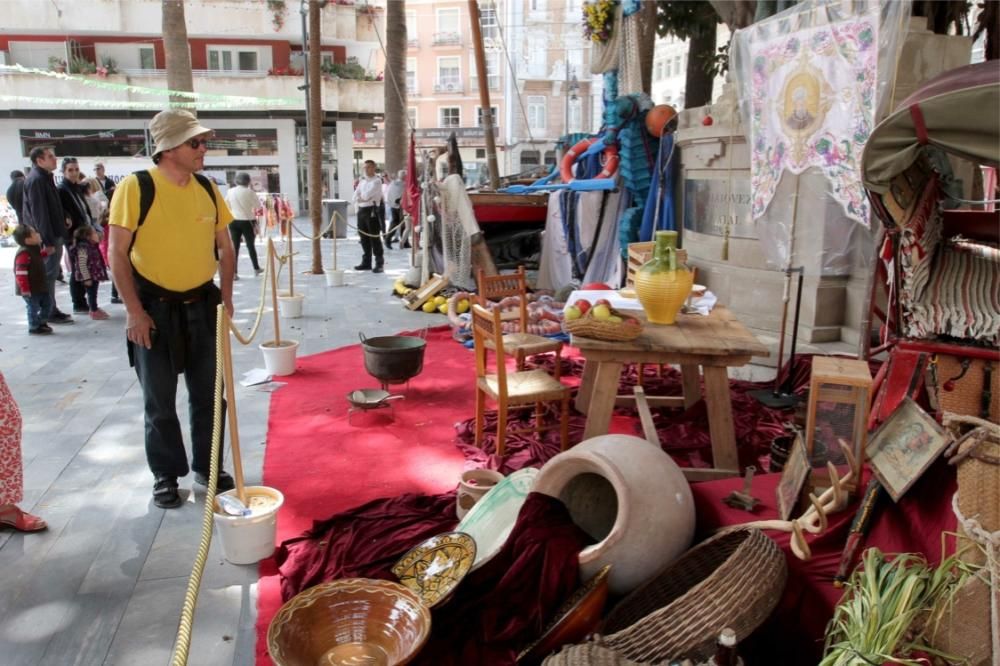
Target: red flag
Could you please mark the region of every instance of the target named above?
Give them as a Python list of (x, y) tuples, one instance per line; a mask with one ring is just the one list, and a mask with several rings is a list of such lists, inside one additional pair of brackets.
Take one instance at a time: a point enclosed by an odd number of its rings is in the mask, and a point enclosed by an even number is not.
[(402, 209), (412, 217), (414, 224), (418, 224), (421, 192), (417, 170), (415, 148), (415, 134), (411, 132), (409, 151), (407, 163), (407, 171), (405, 187), (401, 203)]

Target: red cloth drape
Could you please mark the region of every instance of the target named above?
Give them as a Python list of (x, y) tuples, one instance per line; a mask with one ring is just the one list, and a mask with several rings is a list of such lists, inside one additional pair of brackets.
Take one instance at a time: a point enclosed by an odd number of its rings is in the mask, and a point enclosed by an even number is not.
[(419, 223), (419, 214), (421, 191), (416, 162), (415, 135), (411, 132), (410, 142), (407, 161), (407, 173), (404, 192), (401, 203), (401, 207), (405, 212), (411, 216), (415, 225)]
[[(431, 637), (414, 663), (435, 666), (479, 664), (501, 665), (513, 664), (517, 652), (537, 636), (558, 607), (578, 586), (577, 555), (591, 540), (573, 523), (564, 505), (557, 499), (531, 492), (522, 507), (510, 537), (496, 557), (466, 577), (456, 591), (454, 597), (433, 611)], [(357, 576), (395, 580), (390, 567), (413, 546), (432, 535), (451, 530), (455, 525), (455, 492), (431, 496), (411, 494), (375, 501), (317, 523), (309, 533), (282, 543), (277, 554), (284, 600), (317, 583), (339, 578)]]

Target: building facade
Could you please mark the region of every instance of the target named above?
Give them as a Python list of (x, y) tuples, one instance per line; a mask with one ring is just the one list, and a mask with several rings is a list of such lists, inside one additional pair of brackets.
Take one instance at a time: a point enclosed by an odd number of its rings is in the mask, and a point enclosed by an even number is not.
[[(114, 180), (150, 165), (148, 120), (168, 104), (160, 0), (105, 0), (89, 3), (38, 2), (34, 0), (3, 0), (5, 18), (0, 31), (0, 174), (29, 165), (28, 153), (36, 145), (52, 146), (58, 156), (76, 156), (87, 175), (100, 160)], [(256, 189), (285, 194), (297, 210), (306, 207), (307, 148), (302, 68), (302, 32), (300, 16), (284, 3), (254, 3), (237, 0), (186, 0), (185, 12), (198, 117), (215, 130), (206, 158), (206, 172), (222, 184), (231, 183), (236, 171), (250, 171)], [(330, 3), (322, 11), (323, 111), (324, 197), (349, 198), (354, 177), (351, 144), (355, 125), (367, 125), (382, 115), (382, 85), (372, 69), (354, 78), (337, 78), (347, 70), (361, 72), (373, 63), (378, 45), (373, 21), (383, 20), (380, 10)]]
[[(582, 0), (479, 0), (485, 56), (487, 85), (492, 106), (500, 174), (508, 175), (555, 163), (557, 138), (568, 132), (593, 131), (594, 94), (598, 96), (597, 119), (599, 123), (599, 91), (592, 89), (590, 69), (590, 45), (582, 36)], [(468, 3), (463, 0), (407, 0), (407, 111), (420, 147), (438, 147), (455, 131), (469, 182), (486, 181), (486, 148), (480, 96), (480, 83), (476, 68)], [(355, 134), (355, 159), (384, 160), (383, 137), (379, 126)]]

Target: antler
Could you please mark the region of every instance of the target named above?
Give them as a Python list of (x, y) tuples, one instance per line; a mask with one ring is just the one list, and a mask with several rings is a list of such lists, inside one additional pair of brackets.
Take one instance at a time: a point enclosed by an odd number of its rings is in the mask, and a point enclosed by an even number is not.
[(811, 552), (804, 534), (821, 534), (828, 528), (828, 515), (842, 510), (848, 505), (847, 484), (854, 480), (856, 459), (845, 441), (838, 439), (846, 459), (849, 470), (841, 477), (833, 463), (827, 461), (827, 470), (832, 484), (818, 497), (809, 493), (810, 506), (799, 517), (789, 521), (776, 520), (758, 521), (730, 526), (718, 531), (726, 532), (738, 529), (753, 528), (788, 532), (792, 533), (790, 544), (793, 554), (801, 560), (806, 561), (811, 558)]

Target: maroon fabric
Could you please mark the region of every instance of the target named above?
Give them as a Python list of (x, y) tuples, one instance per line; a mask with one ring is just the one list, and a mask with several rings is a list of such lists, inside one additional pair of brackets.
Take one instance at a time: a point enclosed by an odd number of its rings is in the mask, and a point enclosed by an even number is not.
[(393, 498), (377, 499), (322, 521), (315, 521), (312, 529), (302, 536), (281, 542), (275, 554), (280, 576), (282, 602), (287, 601), (297, 593), (322, 582), (343, 578), (357, 577), (396, 580), (390, 569), (411, 547), (437, 534), (451, 530), (457, 523), (455, 512), (455, 491), (438, 495), (404, 494)]
[[(514, 664), (515, 653), (538, 635), (557, 608), (578, 586), (577, 555), (591, 540), (573, 524), (564, 505), (556, 499), (532, 492), (525, 501), (510, 537), (496, 557), (463, 580), (452, 599), (433, 611), (431, 638), (414, 663), (437, 666), (475, 664)], [(455, 528), (455, 492), (430, 496), (413, 494), (373, 501), (324, 521), (317, 521), (309, 534), (282, 542), (277, 554), (284, 601), (319, 582), (355, 576), (395, 580), (390, 567), (412, 547), (433, 535)]]
[[(769, 619), (740, 649), (749, 664), (816, 664), (820, 659), (825, 629), (842, 594), (832, 583), (857, 506), (855, 501), (850, 507), (829, 517), (829, 529), (820, 536), (806, 536), (813, 556), (805, 563), (790, 553), (790, 534), (773, 531), (766, 532), (782, 548), (789, 566), (789, 576), (781, 601)], [(950, 507), (950, 499), (956, 488), (954, 469), (939, 459), (896, 505), (885, 495), (878, 504), (869, 533), (859, 553), (866, 547), (877, 547), (886, 553), (921, 552), (934, 564), (941, 560), (942, 532), (954, 532), (956, 521)], [(692, 484), (700, 536), (706, 536), (721, 526), (778, 518), (774, 493), (780, 479), (780, 473), (754, 476), (752, 494), (763, 501), (754, 515), (722, 504), (723, 497), (742, 486), (740, 478)]]

